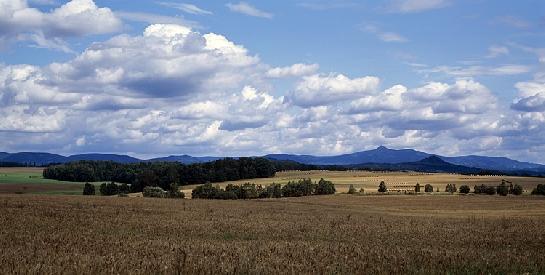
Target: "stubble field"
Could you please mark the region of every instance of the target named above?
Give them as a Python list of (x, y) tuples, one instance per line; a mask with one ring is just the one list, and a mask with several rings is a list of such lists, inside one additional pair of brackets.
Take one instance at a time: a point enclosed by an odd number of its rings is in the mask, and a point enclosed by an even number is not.
[(246, 201), (219, 201), (67, 196), (0, 195), (0, 274), (24, 273), (85, 274), (108, 273), (132, 274), (245, 273), (251, 274), (304, 273), (320, 274), (329, 273), (387, 274), (396, 273), (530, 273), (541, 274), (545, 272), (545, 199), (531, 196), (400, 196), (396, 195), (374, 196), (341, 195)]

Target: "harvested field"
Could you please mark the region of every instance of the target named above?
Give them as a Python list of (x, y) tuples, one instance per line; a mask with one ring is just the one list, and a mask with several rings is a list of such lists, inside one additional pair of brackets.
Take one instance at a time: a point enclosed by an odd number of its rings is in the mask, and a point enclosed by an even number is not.
[(275, 273), (359, 273), (376, 274), (405, 273), (545, 273), (545, 198), (528, 196), (358, 196), (342, 195), (266, 200), (240, 201), (218, 201), (99, 197), (14, 195), (0, 195), (0, 273), (67, 273), (74, 274), (119, 273), (123, 274), (230, 273), (270, 274)]
[[(385, 181), (388, 187), (397, 186), (406, 186), (411, 189), (418, 182), (423, 188), (425, 184), (432, 184), (435, 191), (438, 187), (441, 192), (444, 192), (447, 184), (451, 183), (457, 186), (466, 185), (470, 186), (473, 192), (473, 186), (482, 184), (493, 185), (495, 186), (501, 183), (502, 179), (510, 181), (514, 184), (520, 184), (524, 189), (527, 194), (539, 184), (545, 184), (545, 178), (521, 177), (491, 176), (472, 176), (456, 174), (437, 173), (437, 174), (410, 172), (380, 172), (358, 171), (288, 171), (286, 172), (278, 172), (275, 177), (269, 178), (229, 182), (218, 184), (223, 187), (230, 183), (237, 184), (241, 184), (245, 182), (267, 185), (273, 182), (284, 184), (291, 180), (297, 180), (303, 178), (310, 178), (317, 181), (322, 178), (332, 181), (335, 185), (338, 192), (347, 192), (350, 185), (354, 185), (357, 190), (364, 188), (366, 193), (376, 193), (378, 186), (381, 181)], [(191, 185), (182, 187), (186, 191), (186, 195), (196, 186)]]

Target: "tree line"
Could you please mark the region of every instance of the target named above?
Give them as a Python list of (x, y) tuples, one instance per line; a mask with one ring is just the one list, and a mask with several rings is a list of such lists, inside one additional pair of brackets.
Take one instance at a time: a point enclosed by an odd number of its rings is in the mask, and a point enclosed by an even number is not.
[(172, 184), (181, 185), (212, 183), (257, 178), (266, 178), (274, 176), (277, 168), (274, 163), (264, 158), (241, 158), (235, 159), (228, 158), (205, 163), (197, 163), (187, 165), (175, 162), (145, 162), (124, 164), (108, 161), (80, 161), (47, 167), (43, 172), (43, 178), (66, 181), (83, 182), (109, 181), (129, 184), (131, 192), (142, 192), (146, 186), (157, 186), (165, 190), (169, 190)]
[(247, 199), (270, 198), (293, 197), (297, 197), (317, 195), (324, 195), (335, 194), (336, 191), (333, 183), (322, 178), (316, 183), (310, 179), (302, 179), (298, 181), (291, 181), (283, 186), (280, 184), (274, 183), (264, 187), (261, 185), (246, 183), (240, 186), (231, 184), (227, 185), (224, 189), (217, 186), (214, 186), (210, 183), (196, 187), (192, 192), (192, 198), (197, 199), (211, 199), (228, 200)]

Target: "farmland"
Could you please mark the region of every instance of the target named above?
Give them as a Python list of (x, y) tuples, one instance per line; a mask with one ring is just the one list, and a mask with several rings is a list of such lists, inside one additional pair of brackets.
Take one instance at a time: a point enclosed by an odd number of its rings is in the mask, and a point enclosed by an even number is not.
[[(238, 181), (222, 183), (218, 185), (224, 187), (228, 184), (241, 184), (247, 182), (264, 185), (264, 186), (274, 182), (284, 184), (288, 182), (304, 178), (310, 178), (317, 181), (322, 177), (335, 183), (337, 192), (346, 193), (351, 184), (358, 190), (363, 187), (366, 193), (376, 193), (378, 185), (381, 181), (385, 181), (387, 185), (391, 186), (396, 185), (409, 186), (431, 184), (435, 189), (438, 188), (441, 192), (445, 191), (446, 185), (450, 183), (456, 184), (458, 187), (465, 184), (471, 187), (482, 184), (493, 185), (498, 185), (504, 179), (514, 183), (514, 184), (520, 184), (528, 194), (538, 184), (545, 184), (545, 178), (520, 177), (498, 176), (470, 176), (466, 175), (441, 173), (435, 174), (411, 172), (380, 172), (358, 171), (288, 171), (284, 172), (278, 172), (275, 177), (250, 180), (242, 180)], [(187, 196), (191, 191), (196, 185), (182, 186), (182, 188)]]
[(81, 194), (83, 189), (83, 183), (78, 183), (61, 181), (46, 179), (42, 177), (43, 168), (26, 167), (6, 168), (1, 167), (0, 170), (0, 194), (7, 193), (11, 194), (16, 193), (21, 194), (25, 194), (29, 193), (34, 194), (63, 194), (72, 195)]
[(545, 199), (531, 196), (508, 197), (488, 196), (359, 196), (341, 195), (245, 201), (177, 200), (105, 197), (12, 195), (0, 195), (0, 273), (81, 273), (85, 274), (106, 273), (138, 274), (211, 273), (399, 273), (545, 273)]

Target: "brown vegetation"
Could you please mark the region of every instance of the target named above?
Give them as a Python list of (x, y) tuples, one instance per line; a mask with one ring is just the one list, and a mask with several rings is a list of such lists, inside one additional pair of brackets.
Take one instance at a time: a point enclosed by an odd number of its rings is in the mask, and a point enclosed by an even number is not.
[(181, 273), (365, 273), (370, 274), (385, 273), (545, 273), (545, 199), (537, 197), (441, 196), (355, 196), (343, 195), (247, 201), (171, 200), (137, 198), (10, 195), (0, 195), (0, 274), (19, 273), (68, 273), (88, 274), (105, 273), (166, 274)]

